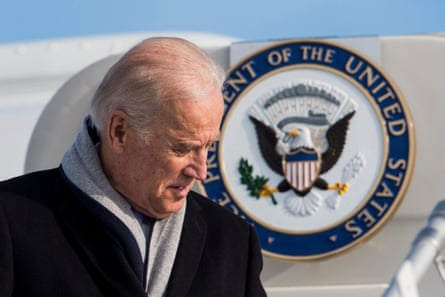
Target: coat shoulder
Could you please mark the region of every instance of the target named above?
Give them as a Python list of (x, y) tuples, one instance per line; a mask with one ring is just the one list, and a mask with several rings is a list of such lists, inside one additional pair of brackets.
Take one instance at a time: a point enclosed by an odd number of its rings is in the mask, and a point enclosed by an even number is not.
[(55, 168), (46, 170), (38, 171), (11, 178), (0, 182), (0, 203), (4, 202), (10, 206), (18, 204), (22, 207), (29, 204), (29, 202), (36, 202), (39, 204), (47, 204), (54, 198), (54, 194), (61, 186), (66, 185), (59, 169)]
[(204, 196), (200, 194), (195, 192), (191, 192), (190, 199), (188, 203), (193, 205), (189, 208), (194, 208), (199, 211), (202, 217), (204, 217), (207, 223), (213, 223), (220, 227), (224, 226), (225, 229), (231, 226), (239, 231), (243, 230), (247, 231), (250, 226), (247, 221), (242, 218), (216, 202), (211, 199)]
[(15, 193), (28, 192), (34, 192), (35, 190), (45, 188), (45, 186), (48, 186), (62, 179), (62, 177), (58, 168), (49, 169), (40, 171), (37, 171), (14, 177), (6, 180), (0, 181), (0, 192), (11, 192)]

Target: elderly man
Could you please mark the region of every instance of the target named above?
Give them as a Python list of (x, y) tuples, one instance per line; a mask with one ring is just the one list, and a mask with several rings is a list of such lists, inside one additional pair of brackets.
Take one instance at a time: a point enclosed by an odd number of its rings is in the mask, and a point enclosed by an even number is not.
[(107, 73), (92, 99), (90, 111), (74, 142), (64, 155), (59, 168), (36, 172), (0, 182), (0, 296), (31, 296), (35, 297), (66, 296), (129, 296), (252, 297), (266, 296), (260, 278), (262, 259), (255, 231), (249, 224), (208, 199), (191, 190), (194, 182), (205, 179), (207, 151), (218, 136), (224, 109), (222, 94), (223, 71), (198, 47), (182, 38), (159, 38), (146, 39), (126, 53)]

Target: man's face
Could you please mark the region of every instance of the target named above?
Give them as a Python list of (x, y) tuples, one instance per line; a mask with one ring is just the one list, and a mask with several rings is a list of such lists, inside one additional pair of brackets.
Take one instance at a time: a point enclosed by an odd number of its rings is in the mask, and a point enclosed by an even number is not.
[(124, 180), (117, 181), (117, 188), (130, 202), (134, 208), (152, 217), (161, 218), (179, 210), (184, 204), (187, 195), (196, 180), (205, 180), (207, 170), (206, 163), (207, 154), (209, 147), (219, 136), (219, 130), (224, 108), (220, 89), (215, 89), (210, 95), (212, 99), (200, 100), (172, 100), (167, 102), (167, 106), (161, 114), (159, 124), (152, 130), (152, 136), (148, 142), (137, 136), (134, 130), (130, 128), (127, 140), (127, 149), (120, 169)]

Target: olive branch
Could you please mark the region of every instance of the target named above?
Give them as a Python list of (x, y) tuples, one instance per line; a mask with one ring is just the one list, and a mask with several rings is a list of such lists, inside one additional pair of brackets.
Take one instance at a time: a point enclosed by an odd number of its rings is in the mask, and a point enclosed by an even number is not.
[[(264, 191), (265, 186), (269, 179), (263, 176), (258, 176), (260, 175), (253, 176), (253, 166), (249, 164), (247, 160), (243, 158), (240, 159), (238, 170), (241, 175), (240, 182), (245, 185), (246, 185), (249, 192), (250, 196), (256, 197), (258, 200), (261, 196), (260, 192), (263, 190)], [(273, 194), (269, 192), (273, 204), (276, 206), (277, 202)]]

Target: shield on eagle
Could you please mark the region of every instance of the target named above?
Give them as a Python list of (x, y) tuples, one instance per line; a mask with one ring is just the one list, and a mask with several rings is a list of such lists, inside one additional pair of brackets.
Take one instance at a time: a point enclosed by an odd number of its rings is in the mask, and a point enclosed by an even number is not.
[(321, 160), (319, 154), (316, 150), (312, 149), (302, 148), (298, 148), (283, 156), (282, 164), (283, 168), (284, 175), (289, 184), (290, 184), (298, 191), (303, 192), (310, 189), (319, 176), (321, 164)]

